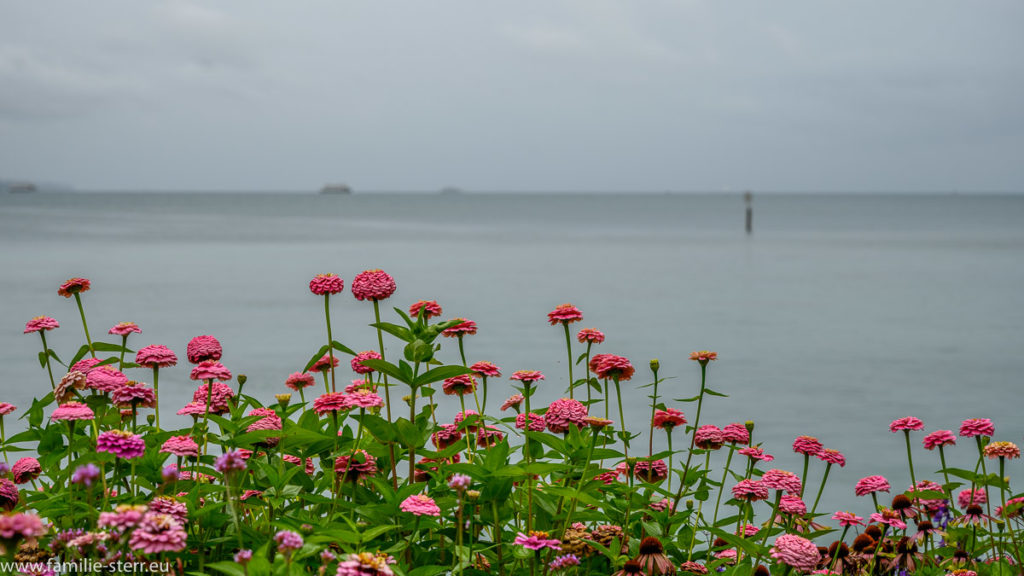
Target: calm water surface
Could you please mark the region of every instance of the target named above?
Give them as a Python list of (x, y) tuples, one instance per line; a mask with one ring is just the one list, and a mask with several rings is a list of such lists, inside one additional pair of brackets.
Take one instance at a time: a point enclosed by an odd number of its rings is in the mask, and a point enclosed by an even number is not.
[[(954, 429), (964, 417), (993, 417), (998, 439), (1024, 442), (1020, 404), (1024, 358), (1024, 196), (936, 195), (759, 195), (755, 200), (755, 235), (742, 233), (743, 203), (736, 195), (356, 195), (347, 197), (289, 194), (45, 194), (0, 196), (0, 399), (26, 408), (49, 384), (37, 361), (38, 337), (21, 334), (25, 320), (45, 313), (63, 323), (48, 339), (62, 357), (70, 357), (83, 340), (75, 304), (56, 295), (56, 287), (69, 276), (89, 276), (94, 286), (84, 299), (93, 334), (99, 340), (115, 322), (131, 320), (143, 327), (134, 344), (166, 343), (183, 358), (185, 343), (196, 334), (215, 334), (225, 346), (224, 364), (250, 377), (246, 389), (267, 401), (325, 340), (321, 301), (308, 292), (307, 281), (316, 273), (335, 271), (347, 281), (368, 267), (388, 270), (399, 284), (391, 303), (404, 308), (418, 299), (438, 299), (448, 315), (477, 320), (481, 330), (466, 342), (469, 361), (492, 360), (506, 371), (537, 368), (547, 374), (538, 403), (560, 397), (567, 378), (562, 331), (546, 323), (546, 312), (568, 301), (584, 310), (583, 327), (601, 328), (609, 338), (597, 351), (627, 355), (638, 368), (637, 377), (625, 385), (627, 418), (635, 431), (647, 425), (647, 360), (660, 358), (668, 402), (692, 417), (695, 407), (670, 401), (695, 395), (700, 371), (686, 356), (693, 349), (717, 350), (721, 359), (710, 368), (710, 386), (731, 396), (706, 402), (703, 423), (756, 420), (755, 441), (763, 441), (779, 467), (798, 471), (803, 463), (789, 448), (796, 435), (811, 434), (847, 455), (848, 466), (834, 471), (821, 508), (868, 510), (852, 496), (852, 483), (867, 474), (883, 474), (896, 486), (909, 484), (903, 439), (886, 430), (891, 419), (912, 414), (925, 420), (927, 430)], [(332, 305), (335, 337), (358, 351), (375, 347), (371, 306), (346, 294)], [(187, 402), (195, 388), (184, 365), (161, 374), (164, 413)], [(914, 453), (918, 477), (936, 479), (937, 455), (921, 449), (917, 432)], [(951, 451), (951, 465), (970, 467), (974, 448), (967, 444)], [(492, 406), (512, 392), (507, 379), (491, 385)], [(443, 358), (457, 362), (457, 349), (446, 340)], [(1022, 478), (1024, 467), (1017, 460), (1008, 472)], [(450, 399), (442, 408), (446, 418), (456, 410)], [(810, 485), (816, 489), (822, 467), (816, 468)]]

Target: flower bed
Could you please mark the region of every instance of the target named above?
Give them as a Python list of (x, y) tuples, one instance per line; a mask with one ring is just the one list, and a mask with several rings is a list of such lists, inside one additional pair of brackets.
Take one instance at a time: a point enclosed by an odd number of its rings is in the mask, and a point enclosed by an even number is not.
[[(658, 391), (663, 379), (657, 359), (650, 362), (651, 416), (643, 430), (623, 430), (622, 383), (641, 378), (628, 358), (597, 352), (605, 336), (595, 328), (571, 329), (584, 315), (569, 303), (547, 314), (558, 341), (564, 335), (569, 373), (556, 377), (533, 370), (516, 370), (507, 378), (516, 393), (496, 407), (487, 390), (502, 378), (502, 369), (489, 361), (467, 362), (466, 340), (477, 332), (477, 323), (462, 317), (444, 321), (439, 303), (423, 300), (395, 311), (395, 322), (382, 321), (381, 304), (395, 294), (395, 280), (381, 270), (358, 273), (350, 284), (353, 296), (371, 306), (379, 348), (358, 353), (332, 338), (330, 303), (344, 291), (344, 280), (333, 274), (316, 275), (308, 286), (323, 301), (326, 341), (301, 370), (288, 377), (273, 400), (246, 395), (244, 375), (233, 375), (215, 336), (196, 336), (184, 349), (196, 389), (191, 403), (171, 409), (192, 419), (191, 426), (169, 430), (160, 422), (159, 377), (164, 370), (186, 370), (173, 349), (154, 343), (133, 351), (128, 344), (145, 338), (137, 325), (125, 321), (108, 330), (119, 342), (94, 341), (89, 334), (82, 294), (92, 289), (89, 279), (72, 278), (57, 293), (76, 302), (86, 342), (66, 364), (47, 344), (46, 333), (61, 326), (53, 317), (34, 317), (23, 331), (41, 336), (40, 362), (52, 389), (25, 410), (0, 402), (0, 440), (7, 463), (0, 465), (0, 544), (13, 573), (50, 575), (60, 562), (96, 570), (132, 569), (167, 574), (336, 574), (340, 576), (464, 574), (757, 574), (798, 572), (860, 574), (1018, 573), (1023, 496), (1011, 492), (1005, 464), (1021, 456), (1016, 444), (992, 440), (995, 425), (987, 419), (966, 419), (956, 435), (946, 429), (925, 434), (922, 420), (900, 417), (889, 429), (905, 441), (910, 484), (902, 492), (881, 476), (863, 477), (852, 490), (871, 499), (864, 513), (820, 511), (818, 505), (832, 466), (845, 466), (845, 456), (810, 436), (798, 436), (791, 449), (804, 457), (801, 474), (769, 467), (773, 458), (754, 438), (753, 422), (717, 426), (700, 422), (703, 404), (724, 395), (707, 387), (716, 352), (692, 352), (695, 395), (668, 407)], [(916, 478), (910, 445), (919, 437), (925, 448), (938, 453), (942, 478)], [(959, 441), (978, 453), (974, 470), (945, 467), (945, 453)], [(530, 401), (539, 386), (564, 388), (567, 396), (542, 407)], [(27, 420), (27, 429), (7, 438), (2, 421), (14, 413)], [(457, 346), (461, 365), (444, 365), (436, 359), (442, 345)], [(439, 402), (458, 402), (459, 412), (451, 423), (436, 420)], [(722, 471), (709, 466), (714, 450), (728, 452)], [(654, 434), (666, 434), (668, 450), (654, 454)], [(338, 383), (344, 361), (359, 378)], [(816, 490), (807, 485), (811, 471), (822, 476)]]

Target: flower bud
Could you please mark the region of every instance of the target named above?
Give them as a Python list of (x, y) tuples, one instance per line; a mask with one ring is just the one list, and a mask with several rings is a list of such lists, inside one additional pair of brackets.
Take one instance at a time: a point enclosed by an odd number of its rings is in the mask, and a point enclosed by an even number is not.
[(283, 393), (281, 394), (276, 394), (275, 397), (281, 406), (286, 408), (290, 402), (291, 398), (291, 393)]
[(247, 376), (244, 374), (238, 374), (236, 378), (240, 386), (244, 386), (244, 385), (247, 381)]
[(749, 420), (744, 423), (746, 429), (747, 429), (748, 433), (752, 433), (754, 431), (755, 425), (754, 421), (750, 420)]
[(656, 359), (656, 358), (649, 361), (650, 368), (653, 372), (657, 373), (660, 367), (660, 363), (658, 359)]

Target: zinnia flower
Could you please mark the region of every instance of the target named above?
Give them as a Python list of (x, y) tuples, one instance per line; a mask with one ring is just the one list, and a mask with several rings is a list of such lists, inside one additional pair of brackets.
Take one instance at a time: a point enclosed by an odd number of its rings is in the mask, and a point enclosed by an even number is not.
[(346, 454), (337, 457), (334, 466), (335, 473), (340, 481), (357, 482), (362, 479), (375, 475), (378, 471), (376, 463), (376, 458), (363, 450), (357, 449), (353, 455)]
[(715, 450), (719, 449), (724, 443), (723, 431), (714, 425), (705, 425), (696, 429), (694, 437), (696, 446), (702, 449)]
[[(267, 408), (257, 408), (250, 411), (248, 416), (258, 416), (262, 418), (250, 424), (246, 429), (246, 432), (265, 431), (273, 430), (278, 431), (282, 429), (282, 420), (273, 409)], [(255, 444), (271, 447), (277, 446), (279, 442), (280, 437), (268, 437)]]
[(94, 419), (95, 415), (91, 408), (86, 405), (79, 402), (68, 402), (59, 406), (50, 417), (51, 421), (59, 421), (63, 420), (67, 421), (88, 420)]
[(798, 436), (793, 444), (793, 450), (794, 452), (810, 456), (815, 456), (823, 449), (823, 445), (817, 438), (810, 436)]
[(536, 531), (530, 531), (529, 536), (521, 532), (516, 535), (513, 544), (522, 546), (527, 549), (536, 551), (545, 548), (550, 548), (554, 550), (561, 550), (561, 541), (556, 539), (550, 539), (548, 532)]
[(145, 452), (145, 443), (142, 437), (126, 431), (117, 430), (100, 433), (97, 439), (97, 451), (111, 453), (120, 458), (127, 459), (131, 459), (143, 456)]
[(297, 391), (315, 384), (315, 379), (313, 375), (305, 372), (295, 372), (288, 376), (285, 382), (285, 385), (293, 390)]
[(23, 334), (44, 331), (48, 331), (59, 327), (59, 322), (53, 318), (45, 316), (36, 316), (26, 323)]
[(447, 337), (461, 337), (465, 335), (475, 335), (477, 332), (477, 326), (474, 321), (461, 318), (456, 319), (456, 321), (460, 321), (460, 323), (442, 331), (442, 336)]
[(127, 384), (128, 378), (121, 372), (109, 365), (104, 365), (92, 369), (87, 372), (87, 387), (101, 392), (111, 392)]
[(923, 439), (923, 444), (926, 449), (930, 450), (934, 450), (935, 448), (950, 445), (956, 445), (955, 437), (951, 430), (939, 430), (926, 435)]
[(463, 374), (461, 375), (445, 379), (442, 386), (443, 392), (447, 395), (463, 395), (471, 393), (475, 391), (477, 384), (475, 377), (471, 374)]
[(726, 442), (734, 444), (749, 444), (750, 440), (749, 431), (743, 423), (730, 423), (722, 428), (723, 440)]
[(486, 448), (499, 444), (504, 438), (504, 433), (492, 426), (487, 426), (478, 430), (476, 440), (477, 446), (481, 448)]
[(180, 457), (188, 457), (197, 458), (199, 449), (198, 445), (192, 437), (188, 435), (173, 436), (166, 440), (160, 450), (161, 453), (168, 453)]
[(545, 429), (545, 420), (543, 416), (531, 412), (529, 415), (523, 413), (517, 414), (515, 427), (521, 430), (525, 430), (526, 428), (527, 417), (529, 416), (529, 431), (540, 432)]
[(461, 432), (455, 424), (444, 424), (435, 432), (431, 436), (432, 443), (440, 450), (442, 450), (453, 445), (461, 440), (463, 436)]
[(731, 490), (733, 495), (737, 500), (754, 501), (764, 500), (768, 498), (769, 490), (761, 481), (748, 479), (740, 480)]
[(1020, 458), (1021, 452), (1018, 446), (1011, 442), (1001, 441), (990, 443), (984, 447), (984, 453), (987, 458), (991, 459), (1000, 458), (1013, 459)]
[(781, 497), (779, 505), (779, 511), (788, 514), (796, 516), (802, 516), (807, 513), (806, 505), (799, 496), (786, 494)]
[(141, 366), (151, 368), (161, 368), (175, 366), (178, 360), (174, 352), (165, 346), (161, 345), (151, 345), (142, 348), (137, 352), (135, 362)]
[(558, 306), (552, 311), (548, 313), (548, 320), (551, 325), (555, 325), (561, 323), (567, 324), (582, 320), (583, 316), (580, 310), (571, 304), (563, 304)]
[(570, 424), (582, 429), (585, 424), (584, 420), (588, 416), (587, 409), (581, 402), (573, 399), (561, 398), (551, 403), (544, 418), (547, 428), (553, 433), (564, 433), (568, 431)]
[(0, 515), (0, 539), (4, 544), (17, 549), (17, 544), (21, 539), (32, 540), (45, 534), (46, 530), (43, 525), (41, 519), (36, 514), (20, 513), (6, 514)]
[(39, 477), (42, 471), (40, 464), (35, 458), (29, 457), (24, 457), (15, 462), (11, 469), (12, 478), (16, 484), (23, 484), (34, 480)]
[(348, 403), (346, 394), (340, 392), (324, 393), (314, 400), (314, 411), (320, 416), (330, 412), (344, 411), (350, 408)]
[(141, 333), (141, 330), (135, 322), (121, 322), (109, 329), (108, 334), (116, 335), (126, 337), (132, 333)]
[(278, 532), (273, 539), (277, 544), (277, 551), (287, 556), (303, 547), (304, 543), (303, 538), (296, 532), (283, 530)]
[(845, 467), (846, 460), (843, 454), (837, 450), (833, 449), (824, 449), (816, 455), (818, 459), (829, 464), (837, 464), (841, 467)]
[(220, 360), (222, 353), (222, 348), (220, 343), (213, 335), (201, 335), (193, 338), (187, 345), (186, 354), (190, 363), (197, 364), (208, 360), (215, 361)]
[(59, 287), (57, 293), (66, 298), (70, 298), (75, 294), (82, 292), (87, 291), (91, 288), (91, 283), (89, 279), (76, 277), (68, 280)]
[(392, 295), (396, 290), (396, 285), (394, 279), (387, 273), (379, 269), (363, 271), (356, 275), (352, 282), (352, 292), (356, 299), (361, 301), (368, 299), (377, 301), (386, 299)]
[(782, 563), (797, 569), (807, 571), (813, 570), (821, 559), (821, 555), (818, 549), (811, 541), (799, 536), (784, 533), (777, 538), (770, 552), (772, 557)]
[(665, 410), (656, 410), (652, 422), (655, 428), (664, 429), (670, 431), (676, 426), (682, 425), (688, 423), (683, 412), (672, 408), (668, 408)]
[(591, 358), (589, 366), (590, 370), (599, 378), (603, 379), (616, 378), (620, 381), (625, 381), (630, 379), (635, 372), (635, 369), (627, 358), (611, 354), (598, 354)]
[(129, 408), (133, 406), (140, 407), (151, 408), (155, 406), (155, 394), (154, 390), (149, 388), (143, 383), (129, 381), (123, 386), (112, 391), (110, 397), (112, 401), (116, 406)]
[(342, 292), (344, 288), (344, 281), (335, 274), (331, 273), (325, 274), (318, 274), (310, 281), (309, 286), (311, 292), (316, 295), (336, 294)]
[(439, 317), (442, 313), (442, 307), (435, 300), (420, 300), (411, 305), (408, 311), (410, 316), (416, 319), (419, 315), (421, 310), (423, 310), (424, 318), (429, 319), (435, 317)]
[(696, 574), (700, 576), (708, 575), (708, 569), (704, 565), (691, 561), (687, 561), (680, 564), (679, 569), (682, 573)]
[(717, 352), (708, 351), (704, 350), (705, 351), (699, 351), (691, 352), (690, 356), (690, 360), (699, 362), (704, 367), (708, 362), (717, 360)]
[(864, 496), (876, 492), (889, 492), (891, 487), (889, 483), (884, 477), (876, 475), (863, 478), (858, 481), (855, 486), (855, 492), (856, 496)]
[(96, 358), (86, 358), (77, 362), (72, 365), (69, 371), (78, 371), (86, 374), (98, 364), (102, 361)]
[(401, 511), (413, 514), (417, 516), (440, 516), (440, 509), (432, 498), (424, 494), (416, 494), (408, 497), (400, 504)]
[(753, 460), (757, 460), (761, 461), (770, 462), (774, 460), (774, 456), (767, 454), (760, 447), (749, 447), (738, 450), (737, 452), (742, 455), (747, 456)]
[(219, 415), (227, 413), (230, 409), (229, 402), (235, 395), (231, 387), (221, 382), (213, 381), (212, 385), (207, 383), (200, 385), (193, 395), (193, 402), (198, 403), (205, 409), (208, 399), (210, 400), (209, 411), (211, 413)]
[(889, 428), (891, 432), (906, 431), (914, 431), (924, 429), (924, 424), (920, 419), (913, 417), (905, 417), (894, 420), (890, 425)]
[(10, 480), (6, 478), (0, 478), (0, 507), (7, 511), (11, 511), (18, 504), (20, 497), (19, 491), (16, 485)]
[(148, 508), (150, 512), (160, 514), (167, 514), (173, 517), (179, 524), (183, 526), (187, 523), (188, 517), (188, 510), (186, 505), (172, 497), (168, 496), (161, 496), (155, 498), (149, 503)]
[(142, 522), (148, 507), (139, 505), (118, 505), (113, 512), (100, 512), (98, 519), (98, 526), (104, 528), (112, 528), (123, 532), (138, 525)]
[(534, 382), (545, 379), (544, 375), (538, 371), (529, 371), (521, 370), (514, 372), (510, 379), (515, 380), (522, 381), (523, 383), (528, 385)]
[(985, 505), (987, 502), (987, 492), (983, 489), (977, 489), (973, 490), (969, 488), (959, 491), (957, 500), (959, 507), (965, 509), (973, 504), (980, 505)]
[(666, 464), (663, 460), (646, 461), (642, 460), (635, 463), (634, 468), (634, 473), (635, 477), (647, 483), (656, 484), (661, 482), (668, 477), (669, 471)]
[(367, 389), (358, 389), (347, 395), (345, 399), (347, 406), (351, 408), (369, 409), (383, 406), (383, 400), (378, 394)]
[(771, 469), (764, 473), (761, 480), (768, 489), (780, 490), (792, 495), (800, 495), (802, 486), (798, 476), (790, 472), (776, 469)]
[(219, 362), (211, 360), (206, 360), (199, 363), (192, 371), (190, 376), (192, 380), (218, 380), (222, 381), (230, 379), (232, 375), (230, 371)]
[(515, 394), (511, 396), (501, 405), (500, 410), (503, 411), (513, 407), (518, 408), (524, 402), (524, 398), (522, 394)]
[(318, 372), (323, 372), (325, 373), (333, 367), (337, 367), (340, 363), (337, 357), (332, 358), (330, 354), (325, 354), (312, 365), (309, 369)]
[(990, 419), (986, 418), (971, 418), (963, 421), (959, 429), (959, 435), (965, 437), (986, 436), (990, 437), (994, 435), (994, 425)]
[(501, 376), (500, 368), (490, 362), (482, 361), (473, 364), (470, 368), (472, 370), (480, 377), (492, 377), (496, 378)]
[(837, 511), (832, 517), (832, 519), (838, 521), (841, 527), (858, 526), (864, 526), (863, 518), (856, 515), (850, 512), (842, 511)]
[(352, 370), (358, 374), (367, 374), (371, 373), (375, 370), (361, 363), (365, 360), (383, 359), (382, 357), (378, 352), (371, 350), (361, 352), (355, 355), (350, 362)]
[(372, 554), (368, 552), (349, 554), (344, 560), (339, 563), (336, 576), (393, 576), (394, 573), (388, 565), (390, 563), (395, 563), (394, 559), (384, 553)]
[(83, 390), (87, 388), (87, 376), (83, 372), (75, 371), (70, 371), (62, 377), (60, 381), (55, 388), (53, 393), (55, 401), (59, 403), (65, 402), (74, 397), (74, 390)]
[(605, 336), (601, 331), (590, 328), (580, 330), (577, 334), (577, 339), (579, 343), (601, 343), (605, 340)]

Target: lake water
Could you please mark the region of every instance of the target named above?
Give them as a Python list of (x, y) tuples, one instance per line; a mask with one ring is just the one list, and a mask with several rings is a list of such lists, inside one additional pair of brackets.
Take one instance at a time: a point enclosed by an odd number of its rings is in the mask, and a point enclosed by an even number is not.
[[(648, 359), (660, 358), (667, 399), (694, 396), (699, 385), (699, 367), (686, 358), (693, 349), (715, 349), (721, 359), (710, 366), (710, 386), (731, 396), (706, 401), (702, 424), (756, 420), (755, 438), (777, 457), (776, 466), (799, 472), (802, 461), (789, 448), (796, 435), (813, 435), (847, 455), (848, 466), (833, 471), (821, 509), (868, 511), (869, 502), (853, 498), (853, 483), (863, 475), (883, 474), (899, 487), (909, 484), (903, 437), (887, 432), (890, 420), (908, 415), (921, 417), (929, 430), (954, 429), (967, 417), (993, 418), (998, 439), (1022, 443), (1024, 423), (1020, 416), (1024, 348), (1024, 195), (757, 195), (753, 236), (743, 232), (743, 202), (739, 195), (455, 195), (391, 194), (331, 196), (293, 194), (43, 193), (0, 196), (0, 400), (25, 407), (50, 384), (37, 362), (39, 337), (21, 334), (24, 322), (36, 315), (54, 315), (63, 325), (48, 340), (65, 359), (83, 342), (75, 302), (57, 296), (56, 287), (70, 276), (88, 276), (94, 285), (83, 298), (94, 338), (112, 341), (105, 330), (118, 321), (136, 321), (143, 330), (129, 345), (167, 344), (184, 360), (185, 343), (196, 334), (215, 334), (225, 346), (224, 362), (232, 371), (249, 375), (246, 391), (268, 401), (325, 341), (321, 300), (308, 292), (308, 280), (318, 272), (336, 272), (347, 281), (367, 268), (382, 268), (395, 276), (399, 289), (388, 304), (405, 308), (417, 299), (438, 299), (448, 317), (465, 316), (479, 323), (479, 334), (465, 340), (470, 361), (491, 360), (505, 370), (538, 369), (546, 373), (537, 404), (560, 397), (567, 378), (563, 332), (546, 324), (546, 312), (567, 301), (586, 315), (580, 326), (602, 329), (608, 340), (594, 351), (627, 355), (638, 368), (634, 381), (625, 384), (627, 418), (635, 431), (648, 424)], [(346, 293), (332, 304), (335, 337), (358, 351), (375, 347), (371, 306)], [(163, 412), (169, 415), (188, 400), (196, 387), (181, 364), (161, 373)], [(923, 433), (914, 433), (917, 477), (937, 479), (938, 456), (919, 447)], [(967, 443), (950, 451), (951, 465), (970, 467), (977, 453)], [(492, 407), (512, 392), (504, 378), (491, 384)], [(455, 341), (444, 340), (443, 359), (457, 363)], [(447, 398), (441, 410), (449, 418), (457, 404)], [(1021, 478), (1024, 467), (1016, 460), (1007, 472)], [(808, 490), (816, 489), (822, 466), (816, 466)], [(695, 407), (668, 401), (692, 418)]]

